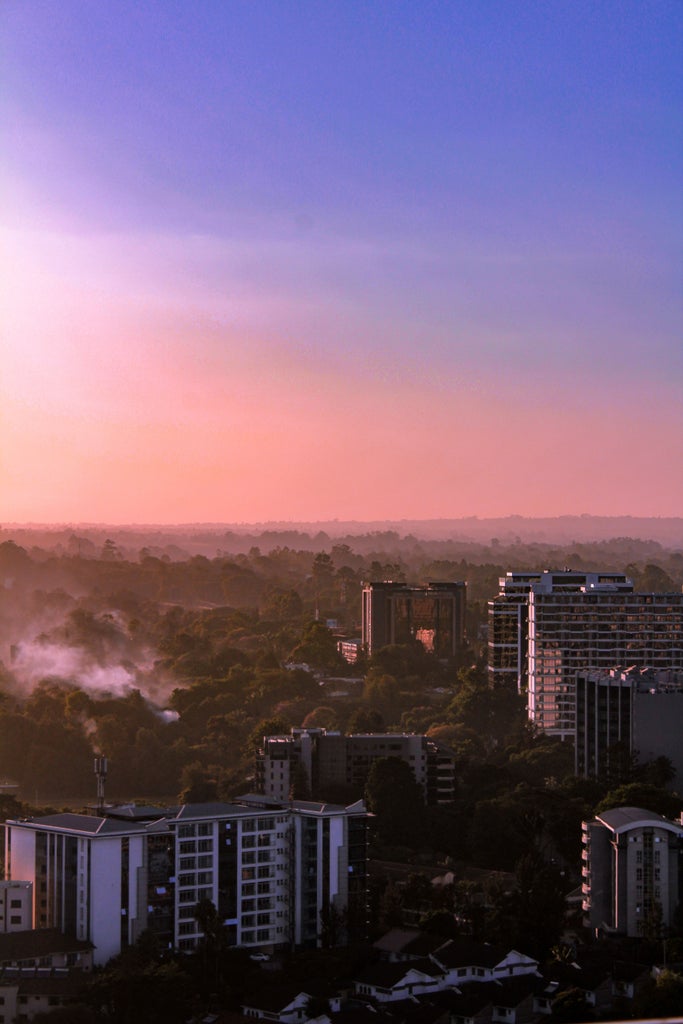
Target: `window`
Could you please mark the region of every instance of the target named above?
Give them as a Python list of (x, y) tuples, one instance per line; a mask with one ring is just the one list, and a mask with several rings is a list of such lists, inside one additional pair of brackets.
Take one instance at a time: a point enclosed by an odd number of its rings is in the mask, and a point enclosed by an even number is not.
[(21, 905), (21, 900), (15, 899), (14, 899), (10, 901), (10, 907), (13, 909), (20, 909), (22, 904)]

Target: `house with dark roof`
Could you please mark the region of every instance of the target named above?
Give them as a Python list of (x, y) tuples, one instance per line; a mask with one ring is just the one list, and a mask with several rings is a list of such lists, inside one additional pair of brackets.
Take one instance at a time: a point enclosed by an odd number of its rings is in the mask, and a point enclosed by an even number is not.
[(91, 942), (66, 935), (57, 929), (39, 929), (0, 935), (0, 968), (70, 968), (75, 967), (86, 972), (91, 970), (93, 961), (93, 947)]
[(0, 1017), (5, 1021), (30, 1021), (37, 1013), (44, 1013), (79, 1002), (90, 974), (77, 971), (71, 971), (66, 968), (25, 968), (1, 968), (0, 973), (0, 997), (2, 1001)]
[(486, 943), (476, 942), (467, 937), (457, 937), (447, 941), (431, 954), (432, 959), (443, 969), (448, 984), (459, 986), (469, 981), (491, 981), (518, 976), (538, 973), (538, 963), (536, 959), (514, 950), (509, 950)]
[(369, 967), (356, 977), (353, 982), (353, 991), (358, 996), (368, 997), (382, 1003), (403, 999), (409, 996), (439, 991), (447, 986), (443, 969), (430, 958), (408, 962), (380, 962)]
[(330, 994), (314, 980), (303, 989), (298, 984), (276, 984), (264, 986), (257, 995), (248, 997), (242, 1005), (242, 1012), (245, 1017), (266, 1021), (274, 1021), (280, 1024), (297, 1024), (308, 1019), (306, 1009), (311, 998), (316, 997), (327, 999), (331, 1012), (340, 1009), (341, 1000), (338, 994)]
[(445, 945), (448, 940), (441, 936), (411, 928), (393, 928), (378, 939), (373, 944), (373, 948), (379, 952), (381, 959), (393, 962), (402, 962), (419, 959), (429, 956), (440, 948)]

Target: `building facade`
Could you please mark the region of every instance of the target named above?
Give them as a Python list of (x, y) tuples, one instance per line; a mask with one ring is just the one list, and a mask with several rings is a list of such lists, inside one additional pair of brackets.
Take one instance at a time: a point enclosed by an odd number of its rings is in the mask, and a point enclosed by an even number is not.
[(597, 934), (660, 938), (672, 922), (678, 909), (683, 891), (683, 825), (668, 820), (650, 811), (635, 807), (620, 807), (603, 812), (592, 821), (583, 823), (583, 899), (584, 923)]
[(387, 645), (409, 643), (416, 640), (429, 652), (442, 659), (455, 657), (464, 648), (466, 600), (466, 584), (462, 582), (431, 582), (425, 586), (414, 586), (388, 581), (367, 583), (362, 591), (362, 644), (369, 655)]
[(620, 664), (642, 668), (683, 669), (683, 594), (634, 594), (632, 581), (618, 573), (584, 573), (566, 570), (536, 574), (510, 574), (501, 580), (500, 594), (489, 604), (489, 677), (493, 685), (514, 685), (527, 696), (529, 718), (545, 732), (566, 740), (576, 738), (576, 680), (578, 671), (590, 669), (610, 669)]
[(679, 780), (683, 777), (683, 670), (661, 669), (614, 668), (610, 670), (590, 670), (577, 672), (575, 767), (576, 774), (585, 776), (598, 775), (609, 767), (610, 753), (616, 745), (644, 763), (666, 756), (670, 761)]
[(314, 797), (337, 787), (349, 787), (362, 791), (372, 766), (379, 758), (396, 757), (408, 764), (412, 770), (416, 781), (421, 786), (427, 804), (445, 803), (454, 799), (456, 782), (454, 756), (448, 749), (419, 734), (383, 733), (345, 735), (320, 728), (310, 729), (293, 728), (290, 734), (265, 737), (256, 757), (255, 776), (257, 788), (271, 799), (284, 800), (303, 783)]
[(0, 881), (0, 935), (9, 932), (19, 932), (29, 930), (32, 923), (33, 889), (31, 883), (23, 881)]
[(231, 945), (268, 948), (319, 943), (323, 917), (332, 910), (359, 920), (364, 917), (367, 849), (366, 836), (367, 813), (362, 803), (345, 807), (297, 801), (282, 805), (258, 795), (241, 798), (236, 804), (191, 804), (159, 816), (146, 809), (142, 819), (133, 820), (111, 808), (101, 815), (61, 814), (6, 824), (6, 862), (9, 879), (31, 881), (34, 893), (33, 928), (54, 928), (95, 945), (95, 962), (102, 963), (135, 941), (146, 928), (156, 933), (162, 947), (191, 951), (203, 935), (195, 910), (204, 899), (213, 902)]

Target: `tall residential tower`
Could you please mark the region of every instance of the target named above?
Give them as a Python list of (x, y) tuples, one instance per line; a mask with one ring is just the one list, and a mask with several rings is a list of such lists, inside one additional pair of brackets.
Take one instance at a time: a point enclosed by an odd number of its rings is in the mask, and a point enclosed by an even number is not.
[(489, 603), (489, 677), (492, 685), (510, 685), (527, 694), (529, 718), (547, 733), (563, 738), (575, 739), (577, 672), (592, 669), (611, 669), (619, 665), (641, 668), (674, 669), (683, 668), (683, 594), (634, 593), (632, 581), (622, 574), (565, 570), (536, 573), (510, 573), (500, 581), (500, 594)]

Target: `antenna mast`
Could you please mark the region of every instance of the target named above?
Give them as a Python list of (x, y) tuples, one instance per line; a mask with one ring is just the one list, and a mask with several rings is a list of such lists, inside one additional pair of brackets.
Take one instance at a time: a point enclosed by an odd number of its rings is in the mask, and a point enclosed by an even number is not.
[(94, 758), (94, 770), (97, 780), (97, 812), (101, 814), (104, 812), (104, 789), (107, 773), (107, 759), (104, 755)]

